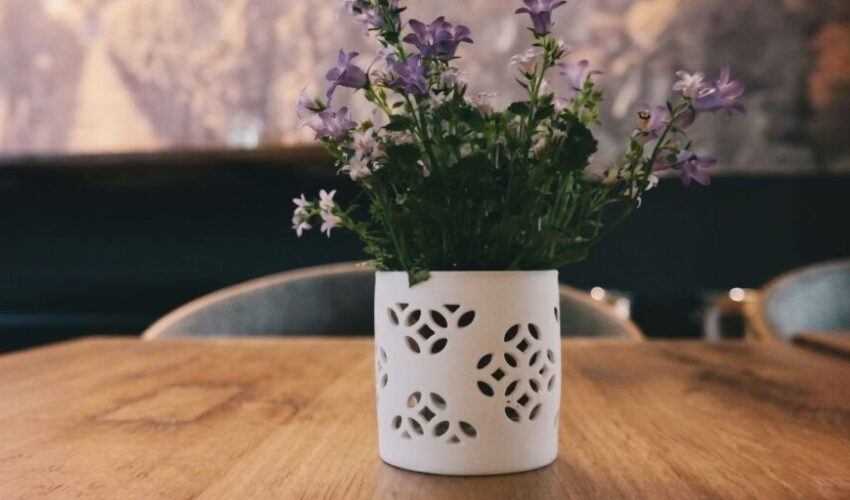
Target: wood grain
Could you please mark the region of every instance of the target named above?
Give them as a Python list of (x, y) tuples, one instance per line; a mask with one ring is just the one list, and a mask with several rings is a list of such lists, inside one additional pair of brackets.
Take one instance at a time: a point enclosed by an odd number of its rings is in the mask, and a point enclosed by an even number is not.
[(842, 358), (846, 360), (850, 360), (850, 331), (845, 332), (806, 332), (795, 335), (792, 340), (797, 345)]
[(363, 339), (199, 340), (144, 342), (133, 339), (91, 339), (0, 357), (0, 498), (266, 498), (537, 499), (558, 498), (850, 498), (850, 363), (780, 343), (641, 343), (570, 341), (564, 343), (564, 391), (559, 458), (553, 466), (529, 473), (487, 478), (450, 478), (409, 473), (381, 463), (376, 451), (372, 341)]

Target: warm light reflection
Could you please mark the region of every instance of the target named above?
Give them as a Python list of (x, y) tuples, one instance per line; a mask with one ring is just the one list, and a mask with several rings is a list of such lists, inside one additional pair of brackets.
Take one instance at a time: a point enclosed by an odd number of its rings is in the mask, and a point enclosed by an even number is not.
[(744, 301), (746, 297), (746, 293), (744, 289), (736, 287), (737, 288), (732, 288), (729, 292), (729, 297), (732, 301), (736, 302), (740, 302)]
[(590, 292), (591, 297), (595, 300), (601, 301), (605, 300), (606, 294), (606, 292), (604, 288), (600, 287), (596, 286), (598, 287), (593, 287)]

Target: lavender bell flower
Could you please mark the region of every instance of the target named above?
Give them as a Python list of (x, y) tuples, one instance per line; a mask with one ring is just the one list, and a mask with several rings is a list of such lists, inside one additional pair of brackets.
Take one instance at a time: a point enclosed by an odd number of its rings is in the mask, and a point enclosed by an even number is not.
[(327, 93), (328, 100), (331, 98), (337, 86), (340, 86), (358, 89), (365, 87), (368, 83), (368, 79), (364, 71), (359, 67), (353, 64), (353, 59), (360, 55), (356, 52), (345, 53), (342, 49), (339, 53), (339, 63), (337, 67), (331, 69), (326, 75), (326, 80), (333, 82)]
[(460, 25), (455, 27), (441, 16), (435, 19), (432, 23), (426, 24), (414, 19), (409, 22), (411, 28), (415, 32), (404, 37), (404, 41), (416, 46), (423, 58), (447, 60), (455, 58), (456, 51), (461, 42), (473, 43), (470, 30), (466, 26)]
[(574, 98), (583, 88), (589, 78), (593, 75), (598, 75), (603, 73), (597, 70), (590, 71), (589, 61), (582, 60), (573, 65), (565, 62), (557, 64), (560, 74), (566, 76), (570, 89), (567, 94), (566, 98)]
[(705, 170), (716, 165), (717, 161), (715, 159), (707, 157), (701, 157), (687, 150), (681, 150), (676, 155), (660, 161), (653, 167), (653, 171), (659, 171), (671, 169), (676, 170), (681, 172), (681, 180), (684, 186), (689, 186), (692, 180), (704, 186), (710, 185), (710, 179)]
[(296, 107), (296, 114), (298, 118), (304, 118), (312, 115), (312, 114), (320, 112), (323, 108), (323, 104), (315, 98), (310, 97), (307, 93), (307, 85), (302, 90), (299, 96)]
[(394, 60), (389, 64), (394, 77), (391, 83), (392, 86), (399, 88), (406, 94), (426, 94), (428, 91), (428, 85), (425, 77), (426, 73), (426, 69), (421, 62), (421, 56), (417, 54), (410, 57), (406, 63)]
[(639, 143), (644, 144), (653, 140), (658, 139), (670, 122), (670, 118), (668, 110), (663, 106), (645, 106), (638, 114), (636, 125), (635, 138)]
[(534, 34), (543, 35), (548, 34), (551, 30), (552, 25), (551, 16), (553, 10), (567, 3), (566, 0), (523, 0), (525, 7), (520, 8), (515, 11), (515, 14), (528, 13), (532, 21)]
[(696, 99), (694, 106), (698, 112), (713, 112), (722, 109), (726, 110), (729, 115), (733, 115), (735, 111), (745, 114), (745, 108), (743, 104), (737, 101), (745, 92), (745, 85), (740, 81), (730, 79), (730, 70), (729, 66), (725, 66), (721, 71), (720, 76), (715, 80), (712, 93)]
[(355, 127), (356, 123), (347, 117), (348, 109), (344, 107), (337, 112), (327, 109), (318, 113), (308, 125), (314, 130), (317, 138), (322, 139), (328, 139), (341, 140), (345, 139), (349, 131)]

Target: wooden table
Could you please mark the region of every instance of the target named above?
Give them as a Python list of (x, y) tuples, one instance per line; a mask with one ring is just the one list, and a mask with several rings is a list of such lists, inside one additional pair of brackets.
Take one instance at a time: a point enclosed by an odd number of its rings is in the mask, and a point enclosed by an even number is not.
[(144, 342), (133, 339), (88, 339), (0, 357), (0, 498), (255, 498), (543, 499), (580, 498), (850, 498), (850, 362), (782, 344), (667, 342), (632, 343), (577, 341), (564, 342), (564, 394), (559, 457), (553, 466), (529, 473), (487, 478), (448, 478), (406, 472), (381, 463), (377, 456), (373, 404), (373, 348), (370, 340), (229, 340)]
[(805, 332), (793, 336), (793, 342), (800, 346), (810, 348), (825, 353), (830, 354), (850, 360), (850, 332)]

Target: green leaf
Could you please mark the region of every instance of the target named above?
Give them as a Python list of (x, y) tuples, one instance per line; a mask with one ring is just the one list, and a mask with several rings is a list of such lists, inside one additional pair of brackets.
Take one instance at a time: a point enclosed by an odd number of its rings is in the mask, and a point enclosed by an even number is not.
[(412, 129), (414, 126), (413, 120), (409, 117), (401, 115), (394, 115), (390, 117), (390, 123), (384, 127), (385, 130), (392, 131), (404, 131)]
[(559, 156), (555, 160), (555, 164), (559, 169), (574, 170), (583, 169), (588, 165), (590, 156), (594, 154), (597, 150), (598, 143), (588, 128), (580, 123), (575, 123), (570, 128)]
[(414, 269), (410, 269), (408, 273), (409, 284), (411, 287), (426, 281), (430, 278), (430, 273), (428, 270)]
[(421, 157), (421, 153), (419, 147), (413, 144), (394, 144), (386, 146), (386, 153), (388, 160), (403, 164), (415, 164)]
[(508, 111), (513, 114), (521, 116), (526, 116), (529, 114), (530, 110), (528, 103), (524, 102), (514, 102), (508, 107)]

